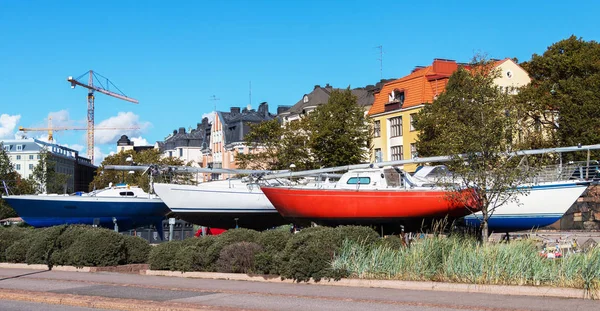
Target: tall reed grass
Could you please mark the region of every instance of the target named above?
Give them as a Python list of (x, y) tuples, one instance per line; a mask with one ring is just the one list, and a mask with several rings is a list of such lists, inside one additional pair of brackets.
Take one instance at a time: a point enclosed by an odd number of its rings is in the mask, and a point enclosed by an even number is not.
[(332, 262), (332, 268), (346, 271), (353, 277), (362, 278), (452, 282), (482, 284), (513, 285), (536, 285), (578, 288), (584, 289), (586, 294), (595, 296), (600, 288), (600, 248), (596, 247), (585, 253), (572, 254), (566, 258), (553, 260), (542, 258), (534, 242), (525, 240), (502, 244), (491, 244), (484, 247), (473, 238), (465, 237), (453, 237), (447, 238), (439, 236), (417, 240), (410, 247), (394, 248), (387, 246), (383, 243), (368, 245), (364, 243), (345, 241), (340, 252)]

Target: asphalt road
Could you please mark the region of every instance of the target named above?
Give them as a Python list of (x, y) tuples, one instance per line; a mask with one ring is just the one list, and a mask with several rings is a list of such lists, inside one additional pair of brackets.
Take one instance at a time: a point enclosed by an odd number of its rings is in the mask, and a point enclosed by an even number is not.
[(472, 294), (437, 291), (423, 291), (333, 286), (306, 284), (274, 283), (198, 279), (107, 273), (88, 273), (10, 269), (0, 269), (0, 310), (86, 310), (90, 307), (111, 310), (294, 310), (302, 309), (323, 310), (425, 310), (481, 310), (492, 311), (525, 310), (571, 311), (582, 310), (600, 310), (600, 301), (570, 299), (483, 294)]

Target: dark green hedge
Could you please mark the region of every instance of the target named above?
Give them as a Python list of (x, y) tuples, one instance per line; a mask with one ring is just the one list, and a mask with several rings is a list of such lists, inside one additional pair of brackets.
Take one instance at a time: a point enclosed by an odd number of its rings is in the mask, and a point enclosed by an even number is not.
[(46, 264), (50, 269), (55, 265), (92, 266), (109, 266), (132, 263), (144, 263), (148, 261), (148, 255), (150, 251), (150, 246), (145, 240), (135, 237), (124, 236), (111, 230), (80, 225), (64, 225), (41, 229), (5, 228), (0, 229), (0, 261), (5, 261), (17, 263), (38, 264)]
[(237, 229), (229, 230), (218, 236), (210, 236), (163, 243), (153, 247), (141, 238), (121, 235), (111, 230), (77, 225), (79, 226), (60, 226), (42, 229), (0, 228), (0, 259), (9, 262), (23, 262), (31, 264), (47, 264), (50, 268), (54, 265), (93, 266), (110, 266), (131, 263), (149, 263), (151, 269), (157, 270), (188, 271), (210, 271), (273, 274), (300, 282), (309, 280), (334, 279), (344, 276), (344, 272), (331, 270), (331, 262), (345, 239), (368, 244), (379, 243), (393, 247), (402, 247), (398, 238), (379, 239), (378, 233), (367, 227), (354, 226), (326, 227), (311, 227), (294, 234), (287, 230), (277, 229), (261, 232), (245, 229)]

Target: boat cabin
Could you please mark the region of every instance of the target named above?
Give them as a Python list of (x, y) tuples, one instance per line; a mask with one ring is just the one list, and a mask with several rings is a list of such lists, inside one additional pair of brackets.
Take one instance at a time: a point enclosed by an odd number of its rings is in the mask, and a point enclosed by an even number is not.
[(402, 170), (396, 167), (386, 167), (382, 168), (373, 168), (352, 170), (342, 175), (339, 181), (335, 184), (335, 188), (342, 189), (371, 189), (375, 190), (379, 189), (398, 188), (404, 189), (418, 186), (411, 179), (409, 174)]

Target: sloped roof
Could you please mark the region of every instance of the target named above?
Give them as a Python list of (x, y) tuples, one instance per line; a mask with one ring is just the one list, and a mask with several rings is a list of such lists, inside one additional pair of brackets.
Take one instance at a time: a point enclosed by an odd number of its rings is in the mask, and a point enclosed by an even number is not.
[[(327, 103), (329, 99), (330, 95), (333, 90), (338, 90), (342, 91), (345, 89), (335, 88), (328, 85), (323, 87), (317, 85), (310, 93), (303, 95), (299, 101), (285, 112), (285, 114), (301, 114), (305, 108), (310, 107), (315, 107)], [(374, 98), (373, 93), (373, 89), (361, 88), (356, 88), (351, 90), (351, 93), (357, 97), (357, 104), (360, 106), (369, 106), (373, 104)], [(304, 96), (308, 96), (308, 100), (305, 104), (304, 100)]]
[(403, 91), (405, 96), (402, 108), (410, 108), (425, 103), (429, 103), (433, 101), (434, 97), (444, 91), (446, 85), (449, 77), (458, 67), (457, 63), (451, 60), (435, 59), (432, 65), (425, 67), (419, 67), (414, 70), (409, 75), (385, 84), (379, 92), (375, 93), (375, 97), (373, 105), (367, 115), (372, 115), (385, 112), (385, 106), (389, 101), (389, 94), (396, 90)]
[(265, 121), (269, 121), (275, 118), (275, 115), (270, 113), (268, 110), (268, 104), (265, 102), (259, 105), (258, 110), (250, 109), (244, 109), (240, 111), (238, 107), (233, 107), (231, 112), (223, 112), (221, 111), (217, 112), (219, 119), (222, 123), (222, 127), (224, 134), (224, 143), (227, 144), (245, 141), (244, 140), (244, 136), (250, 131), (249, 123), (260, 123)]

